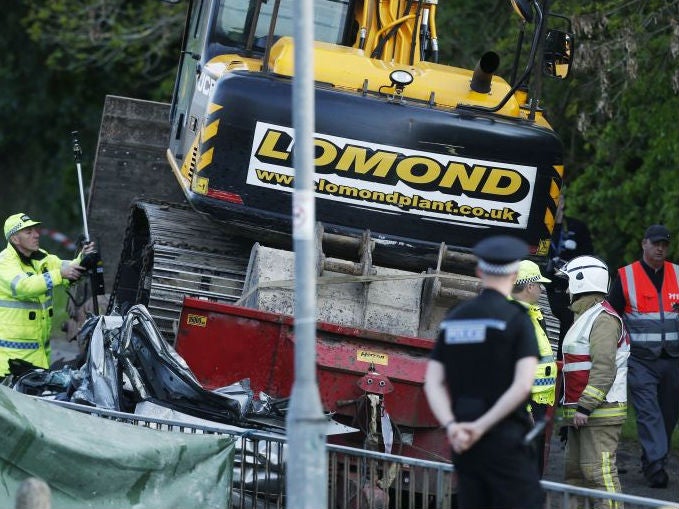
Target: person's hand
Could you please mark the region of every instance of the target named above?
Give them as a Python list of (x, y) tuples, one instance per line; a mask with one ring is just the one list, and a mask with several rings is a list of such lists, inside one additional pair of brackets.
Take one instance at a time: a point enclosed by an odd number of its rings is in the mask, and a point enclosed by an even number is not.
[(94, 242), (90, 241), (83, 245), (82, 250), (82, 254), (85, 255), (89, 254), (95, 251), (96, 247)]
[(61, 277), (70, 281), (76, 281), (80, 278), (82, 274), (86, 269), (79, 265), (63, 264), (61, 268)]
[(446, 433), (448, 441), (451, 446), (455, 452), (459, 454), (463, 452), (468, 449), (469, 434), (465, 431), (463, 429), (459, 423), (453, 423), (448, 425), (446, 429)]
[(458, 454), (465, 452), (471, 448), (481, 437), (483, 433), (481, 427), (475, 422), (470, 423), (456, 423), (449, 426), (447, 430), (448, 439), (454, 451)]
[(576, 429), (587, 424), (588, 420), (588, 415), (584, 414), (580, 412), (576, 412), (574, 416), (573, 421), (574, 426)]
[(453, 449), (456, 453), (460, 454), (467, 451), (471, 447), (472, 443), (472, 437), (470, 433), (463, 427), (459, 426), (455, 432), (452, 439), (451, 444)]

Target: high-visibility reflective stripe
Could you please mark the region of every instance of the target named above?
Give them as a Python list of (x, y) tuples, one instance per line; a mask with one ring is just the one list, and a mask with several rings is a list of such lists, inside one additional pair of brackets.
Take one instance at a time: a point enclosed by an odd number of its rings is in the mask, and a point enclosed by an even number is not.
[(555, 385), (556, 383), (556, 378), (551, 377), (553, 378), (538, 378), (534, 379), (533, 387), (534, 386), (542, 386)]
[(606, 394), (597, 388), (590, 385), (587, 385), (583, 391), (583, 395), (588, 395), (594, 398), (599, 401), (603, 401), (605, 398)]
[(648, 326), (649, 321), (651, 325), (656, 324), (661, 324), (663, 320), (668, 321), (679, 319), (679, 314), (674, 312), (666, 311), (656, 313), (647, 313), (635, 312), (627, 313), (627, 321), (631, 324), (639, 324), (643, 326)]
[(629, 303), (632, 309), (638, 309), (637, 303), (635, 278), (634, 277), (632, 265), (627, 265), (624, 269), (626, 277), (627, 283), (628, 293), (628, 297)]
[(676, 282), (678, 288), (679, 286), (679, 265), (675, 264), (666, 264), (665, 267), (671, 269), (667, 272), (669, 273), (671, 270), (674, 274), (674, 279)]
[(48, 299), (42, 303), (36, 302), (16, 301), (0, 300), (0, 308), (4, 307), (5, 308), (17, 309), (38, 310), (47, 309), (52, 306), (52, 299)]
[(13, 279), (10, 284), (10, 288), (13, 296), (16, 296), (16, 289), (19, 282), (20, 281), (24, 278), (29, 277), (24, 274), (20, 274)]
[[(663, 266), (665, 271), (663, 278), (662, 290), (658, 291), (648, 277), (643, 266), (639, 261), (622, 268), (621, 274), (623, 281), (623, 289), (627, 297), (625, 323), (631, 335), (632, 342), (636, 343), (638, 347), (653, 351), (657, 351), (660, 347), (661, 342), (665, 341), (665, 348), (669, 351), (679, 350), (679, 332), (676, 327), (676, 323), (679, 318), (679, 314), (672, 309), (672, 303), (673, 295), (679, 291), (679, 272), (676, 265), (666, 261)], [(641, 301), (637, 293), (637, 282), (644, 294)], [(656, 299), (646, 300), (652, 292), (656, 295)]]
[[(636, 332), (632, 331), (633, 336), (635, 344), (642, 343), (662, 343), (662, 334), (653, 333), (649, 333), (643, 334)], [(675, 342), (679, 340), (679, 333), (670, 332), (665, 333), (665, 338), (666, 342), (670, 341)]]
[(648, 313), (637, 312), (627, 313), (628, 323), (635, 323), (639, 322), (642, 323), (646, 321), (656, 321), (660, 322), (663, 318), (673, 320), (678, 318), (679, 314), (674, 312), (668, 311), (661, 312), (646, 312)]
[[(10, 284), (10, 288), (13, 296), (17, 297), (17, 287), (20, 281), (28, 277), (26, 274), (22, 274), (15, 277)], [(53, 280), (49, 272), (45, 272), (43, 275), (47, 288), (47, 292), (52, 292), (54, 285)], [(47, 299), (49, 300), (42, 304), (32, 303), (34, 305), (38, 308), (32, 307), (26, 307), (26, 309), (46, 309), (52, 306), (51, 299)], [(24, 306), (13, 306), (6, 303), (13, 301), (0, 301), (0, 306), (16, 308), (21, 308)], [(30, 302), (25, 304), (31, 304)]]
[[(611, 493), (615, 493), (616, 489), (612, 473), (612, 465), (611, 456), (609, 451), (602, 451), (602, 480), (606, 491)], [(617, 503), (609, 499), (608, 502), (608, 506), (611, 508), (617, 507)]]
[(563, 354), (582, 355), (590, 355), (590, 347), (586, 344), (577, 343), (575, 344), (571, 344), (567, 345), (565, 349), (563, 349)]
[(540, 358), (538, 362), (541, 364), (551, 363), (555, 362), (554, 356), (552, 355), (548, 356), (545, 356)]
[(0, 339), (0, 348), (24, 349), (29, 350), (34, 350), (40, 347), (39, 343), (35, 342), (30, 342), (14, 341), (4, 340)]
[(667, 312), (664, 320), (651, 318), (651, 315), (660, 315), (656, 313), (643, 314), (645, 313), (628, 313), (626, 316), (626, 325), (632, 336), (633, 342), (637, 343), (642, 342), (661, 342), (663, 338), (663, 334), (666, 341), (675, 341), (679, 340), (679, 333), (676, 329), (676, 323), (679, 318), (679, 314)]
[(591, 361), (586, 361), (582, 362), (576, 362), (563, 365), (563, 371), (566, 372), (574, 371), (587, 370), (591, 369), (592, 363)]
[[(626, 417), (627, 413), (627, 404), (620, 402), (617, 407), (599, 408), (594, 409), (589, 416), (590, 419), (595, 418)], [(578, 409), (569, 406), (563, 408), (563, 414), (564, 418), (572, 418)]]

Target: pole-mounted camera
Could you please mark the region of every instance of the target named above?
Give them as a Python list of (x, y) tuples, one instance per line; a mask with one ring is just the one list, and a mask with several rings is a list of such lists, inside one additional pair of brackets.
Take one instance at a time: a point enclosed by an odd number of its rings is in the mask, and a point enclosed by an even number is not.
[[(90, 280), (92, 289), (93, 309), (95, 315), (99, 315), (97, 296), (105, 294), (103, 268), (103, 264), (98, 249), (94, 251), (86, 254), (81, 260), (80, 265), (86, 268), (90, 275)], [(82, 151), (79, 140), (78, 131), (72, 131), (72, 137), (73, 151), (77, 172), (80, 198), (83, 226), (83, 238), (81, 247), (90, 242), (85, 202), (84, 189), (81, 164), (82, 160)]]

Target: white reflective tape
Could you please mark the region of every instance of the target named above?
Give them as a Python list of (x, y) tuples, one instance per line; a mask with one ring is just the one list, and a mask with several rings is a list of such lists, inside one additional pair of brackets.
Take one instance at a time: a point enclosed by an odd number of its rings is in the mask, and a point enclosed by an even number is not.
[(592, 361), (584, 361), (582, 362), (577, 362), (566, 364), (562, 367), (564, 372), (577, 371), (586, 370), (590, 370), (592, 366)]

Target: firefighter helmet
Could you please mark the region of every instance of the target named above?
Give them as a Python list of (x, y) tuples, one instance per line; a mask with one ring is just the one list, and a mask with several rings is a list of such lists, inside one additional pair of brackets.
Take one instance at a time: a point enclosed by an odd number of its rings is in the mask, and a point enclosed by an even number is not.
[(569, 283), (568, 289), (571, 295), (594, 292), (607, 294), (610, 280), (607, 264), (600, 259), (592, 256), (581, 256), (573, 259), (566, 263), (560, 270), (568, 279)]

